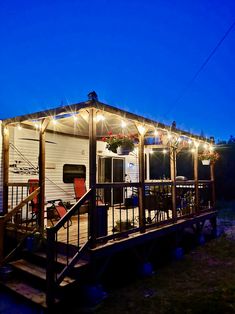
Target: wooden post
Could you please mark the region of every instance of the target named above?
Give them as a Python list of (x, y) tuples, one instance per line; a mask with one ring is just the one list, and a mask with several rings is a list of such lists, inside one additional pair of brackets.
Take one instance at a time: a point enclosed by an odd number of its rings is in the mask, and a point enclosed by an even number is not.
[(173, 220), (177, 220), (176, 203), (176, 148), (174, 147), (170, 147), (170, 172), (172, 184), (172, 216)]
[(194, 213), (198, 214), (199, 212), (199, 197), (198, 180), (198, 148), (196, 145), (194, 155), (194, 178), (195, 194), (195, 206)]
[(139, 181), (140, 185), (139, 190), (139, 216), (140, 232), (143, 233), (145, 232), (145, 171), (144, 152), (144, 136), (143, 134), (139, 134), (139, 144), (138, 148), (139, 156)]
[(90, 206), (89, 215), (89, 220), (90, 236), (93, 248), (95, 246), (95, 242), (97, 234), (97, 228), (96, 224), (97, 222), (96, 215), (97, 217), (96, 206), (96, 144), (96, 110), (92, 108), (89, 111), (89, 185), (90, 189), (92, 189)]
[(45, 145), (46, 129), (49, 123), (49, 119), (46, 119), (42, 121), (42, 122), (39, 135), (39, 184), (40, 188), (39, 199), (39, 208), (38, 219), (39, 231), (43, 237), (44, 235), (44, 216), (45, 196)]
[(53, 231), (49, 228), (47, 228), (47, 243), (46, 241), (47, 247), (46, 246), (47, 251), (47, 255), (46, 272), (46, 290), (47, 288), (46, 295), (46, 301), (48, 308), (50, 308), (54, 305), (55, 299), (55, 249), (56, 243), (55, 239), (55, 235)]
[(0, 266), (1, 266), (4, 256), (4, 216), (0, 216)]
[(9, 172), (9, 130), (8, 126), (4, 125), (2, 127), (3, 145), (3, 188), (3, 214), (9, 213), (8, 212), (8, 190)]
[(215, 205), (216, 198), (215, 187), (215, 182), (214, 167), (214, 163), (210, 163), (210, 174), (211, 186), (212, 192), (211, 190), (212, 196), (212, 207), (216, 206)]

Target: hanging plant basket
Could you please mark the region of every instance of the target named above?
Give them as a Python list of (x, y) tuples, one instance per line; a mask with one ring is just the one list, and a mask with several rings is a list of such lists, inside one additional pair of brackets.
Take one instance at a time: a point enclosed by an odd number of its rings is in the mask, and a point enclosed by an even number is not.
[(205, 160), (201, 160), (203, 165), (210, 165), (210, 159), (203, 159)]
[(117, 154), (120, 155), (130, 155), (128, 154), (134, 150), (127, 146), (119, 146), (117, 149)]

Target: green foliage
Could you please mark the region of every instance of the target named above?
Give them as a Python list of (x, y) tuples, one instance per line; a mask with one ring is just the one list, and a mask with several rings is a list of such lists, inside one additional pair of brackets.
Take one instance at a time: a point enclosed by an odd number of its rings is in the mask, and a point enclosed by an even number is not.
[(133, 228), (134, 228), (134, 226), (131, 222), (130, 220), (124, 221), (118, 221), (120, 220), (116, 221), (116, 224), (114, 228), (114, 231), (118, 232), (122, 232), (127, 231)]
[(198, 159), (201, 160), (210, 160), (211, 163), (215, 163), (219, 158), (220, 157), (218, 153), (218, 152), (205, 151), (203, 152), (198, 154)]
[(131, 151), (135, 150), (134, 149), (134, 144), (135, 136), (133, 135), (125, 135), (123, 134), (113, 135), (112, 132), (109, 132), (109, 136), (107, 137), (102, 138), (103, 141), (107, 142), (107, 144), (106, 148), (111, 151), (115, 153), (117, 153), (117, 149), (120, 145), (121, 146), (126, 149), (128, 149)]

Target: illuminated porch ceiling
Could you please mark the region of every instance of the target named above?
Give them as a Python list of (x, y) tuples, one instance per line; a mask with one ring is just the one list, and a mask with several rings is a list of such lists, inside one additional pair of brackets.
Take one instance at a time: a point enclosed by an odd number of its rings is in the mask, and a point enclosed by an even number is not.
[(107, 105), (97, 101), (88, 101), (73, 105), (55, 108), (55, 109), (17, 117), (11, 119), (3, 120), (3, 124), (7, 125), (8, 124), (18, 127), (25, 127), (37, 129), (39, 130), (41, 124), (44, 119), (48, 120), (47, 130), (51, 132), (57, 132), (82, 137), (89, 137), (89, 109), (94, 108), (96, 112), (96, 120), (97, 132), (96, 134), (98, 139), (107, 136), (110, 132), (115, 135), (118, 134), (130, 135), (128, 134), (137, 135), (142, 132), (147, 137), (161, 137), (164, 143), (173, 139), (179, 141), (183, 141), (203, 143), (203, 144), (211, 142), (207, 139), (184, 131), (172, 126), (168, 126), (153, 120)]

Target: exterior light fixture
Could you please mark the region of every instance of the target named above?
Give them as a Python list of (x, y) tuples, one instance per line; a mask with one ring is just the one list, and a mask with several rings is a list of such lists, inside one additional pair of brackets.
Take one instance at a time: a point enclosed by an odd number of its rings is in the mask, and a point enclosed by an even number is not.
[(23, 129), (22, 128), (20, 124), (19, 125), (18, 123), (17, 128), (19, 131)]
[(199, 146), (199, 142), (195, 141), (194, 144), (194, 145), (197, 149)]
[(164, 154), (168, 153), (167, 152), (166, 148), (165, 150), (164, 148), (162, 152), (164, 153), (162, 154)]
[(195, 151), (195, 148), (192, 148), (191, 151), (193, 153), (195, 153), (196, 149)]
[(177, 140), (178, 142), (178, 143), (182, 142), (182, 138), (180, 137), (179, 136)]
[(148, 152), (151, 154), (155, 153), (154, 152), (152, 149)]
[(192, 140), (189, 138), (188, 140), (188, 144), (191, 145), (192, 144)]
[(205, 150), (206, 149), (208, 148), (208, 144), (205, 143), (203, 146)]
[(56, 121), (55, 117), (53, 117), (52, 120), (53, 125), (56, 125), (57, 123), (57, 119)]

